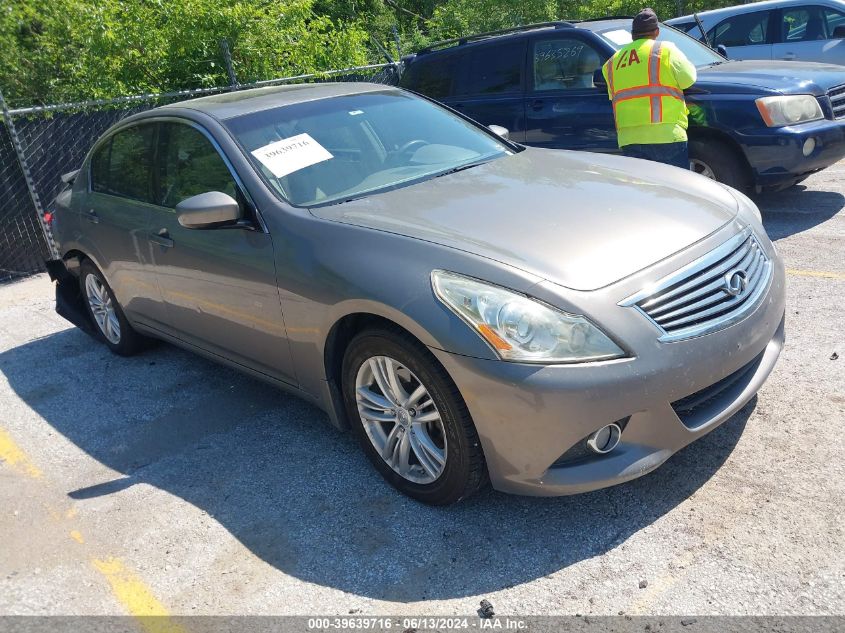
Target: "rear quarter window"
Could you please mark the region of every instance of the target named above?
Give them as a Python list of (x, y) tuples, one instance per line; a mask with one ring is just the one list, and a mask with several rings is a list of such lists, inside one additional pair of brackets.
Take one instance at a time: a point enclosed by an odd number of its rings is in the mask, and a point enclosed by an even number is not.
[(686, 22), (674, 23), (669, 26), (673, 26), (672, 27), (687, 33), (691, 32), (695, 28), (697, 28), (697, 24), (693, 21), (694, 22)]
[(91, 187), (92, 191), (106, 193), (108, 192), (108, 175), (111, 145), (111, 139), (109, 139), (97, 149), (91, 159)]
[(424, 55), (411, 63), (403, 78), (402, 86), (436, 99), (447, 97), (454, 94), (455, 75), (457, 71), (457, 55), (439, 55), (426, 59)]

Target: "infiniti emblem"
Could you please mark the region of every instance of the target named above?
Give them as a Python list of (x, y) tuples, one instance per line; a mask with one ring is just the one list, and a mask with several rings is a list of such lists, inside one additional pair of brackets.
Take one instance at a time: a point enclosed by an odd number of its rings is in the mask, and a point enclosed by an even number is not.
[(723, 290), (728, 294), (735, 297), (741, 294), (746, 288), (748, 284), (748, 280), (745, 271), (739, 270), (735, 270), (727, 273), (724, 278), (724, 285)]

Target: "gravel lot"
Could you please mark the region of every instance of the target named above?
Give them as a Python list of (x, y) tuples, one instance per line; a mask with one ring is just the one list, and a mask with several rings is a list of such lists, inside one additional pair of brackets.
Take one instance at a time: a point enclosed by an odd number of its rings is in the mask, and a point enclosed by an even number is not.
[(788, 191), (759, 199), (767, 227), (789, 268), (787, 344), (776, 370), (757, 398), (731, 421), (636, 482), (587, 495), (553, 499), (520, 498), (491, 492), (456, 507), (434, 509), (406, 500), (381, 481), (349, 435), (332, 431), (321, 412), (268, 386), (165, 344), (131, 359), (117, 358), (54, 314), (51, 285), (44, 275), (0, 287), (0, 456), (0, 614), (118, 614), (148, 612), (178, 614), (474, 614), (482, 598), (490, 601), (498, 614), (845, 614), (845, 439), (845, 162)]

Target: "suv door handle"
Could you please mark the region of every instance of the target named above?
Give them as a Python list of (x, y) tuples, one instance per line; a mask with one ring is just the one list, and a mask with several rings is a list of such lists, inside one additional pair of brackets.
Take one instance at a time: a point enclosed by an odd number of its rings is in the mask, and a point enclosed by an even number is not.
[(166, 228), (162, 228), (157, 234), (151, 234), (147, 237), (150, 241), (159, 245), (166, 248), (170, 248), (173, 247), (174, 243), (170, 236), (169, 232)]
[(93, 208), (89, 209), (85, 217), (90, 222), (95, 224), (100, 222), (98, 221), (100, 221), (99, 217)]
[(795, 60), (796, 58), (796, 54), (791, 52), (788, 52), (783, 55), (783, 59), (786, 60)]
[(540, 99), (535, 99), (530, 103), (530, 107), (535, 111), (538, 111), (542, 109), (544, 104), (544, 100)]

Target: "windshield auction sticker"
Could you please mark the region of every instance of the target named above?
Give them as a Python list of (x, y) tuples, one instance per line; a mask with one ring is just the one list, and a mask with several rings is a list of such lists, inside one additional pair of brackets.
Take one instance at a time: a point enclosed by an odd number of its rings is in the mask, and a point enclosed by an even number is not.
[(314, 164), (333, 158), (333, 155), (324, 148), (307, 133), (303, 133), (292, 137), (271, 143), (251, 152), (256, 158), (272, 172), (275, 177), (279, 178)]

